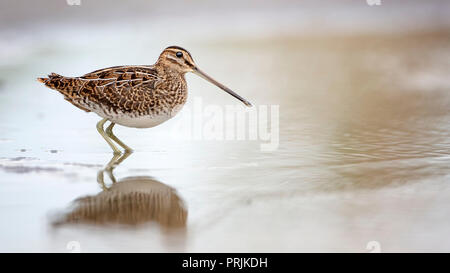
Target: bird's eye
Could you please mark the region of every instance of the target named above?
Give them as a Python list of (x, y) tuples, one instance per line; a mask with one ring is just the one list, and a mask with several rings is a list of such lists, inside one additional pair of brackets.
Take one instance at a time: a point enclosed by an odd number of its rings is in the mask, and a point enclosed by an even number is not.
[(176, 55), (179, 59), (180, 58), (183, 56), (183, 53), (181, 52), (177, 52)]

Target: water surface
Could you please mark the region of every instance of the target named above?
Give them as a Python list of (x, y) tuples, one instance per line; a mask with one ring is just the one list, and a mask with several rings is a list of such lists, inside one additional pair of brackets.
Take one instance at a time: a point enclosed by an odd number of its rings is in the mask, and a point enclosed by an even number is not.
[[(149, 130), (116, 127), (116, 134), (137, 150), (110, 172), (103, 172), (114, 155), (95, 130), (96, 114), (87, 114), (64, 101), (60, 95), (38, 84), (34, 79), (52, 71), (70, 76), (111, 65), (153, 62), (160, 49), (145, 38), (133, 51), (122, 51), (131, 45), (112, 43), (99, 39), (97, 45), (101, 50), (93, 50), (89, 40), (80, 40), (76, 47), (61, 43), (35, 42), (32, 50), (23, 45), (28, 55), (22, 60), (0, 66), (0, 251), (69, 251), (75, 240), (83, 251), (147, 251), (151, 252), (190, 251), (292, 252), (311, 251), (366, 252), (368, 242), (378, 241), (383, 251), (449, 251), (450, 205), (449, 197), (450, 99), (448, 76), (450, 69), (450, 36), (446, 30), (393, 34), (285, 35), (255, 38), (232, 38), (195, 41), (186, 39), (199, 66), (246, 97), (256, 105), (279, 105), (279, 146), (275, 151), (261, 152), (259, 141), (173, 140), (170, 136), (174, 120)], [(195, 97), (201, 97), (204, 104), (229, 105), (237, 102), (213, 86), (192, 75), (188, 75), (190, 98), (185, 110), (192, 108)], [(128, 37), (141, 37), (139, 31)], [(99, 174), (105, 181), (99, 184)]]

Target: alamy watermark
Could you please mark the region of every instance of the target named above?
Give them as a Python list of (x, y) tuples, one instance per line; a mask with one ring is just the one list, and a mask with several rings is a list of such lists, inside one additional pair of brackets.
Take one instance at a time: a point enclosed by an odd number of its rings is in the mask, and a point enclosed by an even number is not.
[(238, 105), (227, 105), (223, 106), (217, 105), (204, 105), (202, 98), (196, 96), (193, 100), (192, 107), (185, 107), (178, 115), (171, 128), (171, 138), (181, 140), (201, 140), (232, 141), (247, 140), (260, 142), (260, 147), (261, 151), (273, 151), (278, 149), (279, 143), (279, 105), (260, 105), (249, 108)]
[(66, 0), (66, 3), (71, 6), (77, 6), (81, 5), (81, 0)]
[(366, 249), (369, 250), (369, 253), (381, 253), (381, 246), (380, 242), (376, 241), (369, 241), (366, 246)]
[(66, 245), (66, 249), (70, 251), (72, 253), (81, 253), (81, 245), (79, 241), (69, 241)]
[(381, 0), (366, 0), (366, 3), (370, 6), (374, 6), (374, 5), (378, 6), (381, 5)]

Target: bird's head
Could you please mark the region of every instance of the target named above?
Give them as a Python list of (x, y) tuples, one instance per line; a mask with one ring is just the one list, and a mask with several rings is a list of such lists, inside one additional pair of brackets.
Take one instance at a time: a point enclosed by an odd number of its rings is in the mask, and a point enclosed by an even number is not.
[(180, 47), (176, 46), (170, 46), (165, 49), (160, 55), (158, 59), (158, 64), (162, 64), (171, 68), (174, 70), (184, 73), (189, 72), (193, 72), (196, 66), (190, 53), (186, 50)]
[(168, 67), (173, 70), (183, 73), (191, 72), (214, 84), (215, 85), (228, 93), (245, 104), (247, 106), (251, 108), (252, 104), (242, 97), (227, 87), (222, 84), (218, 82), (202, 71), (198, 68), (193, 59), (190, 53), (185, 49), (178, 46), (169, 46), (161, 53), (157, 61), (157, 65), (162, 65)]

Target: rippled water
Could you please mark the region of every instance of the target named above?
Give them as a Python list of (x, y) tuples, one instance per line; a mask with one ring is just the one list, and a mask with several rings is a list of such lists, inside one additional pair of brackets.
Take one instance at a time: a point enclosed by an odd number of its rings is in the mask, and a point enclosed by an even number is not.
[[(246, 97), (256, 105), (279, 105), (279, 125), (280, 139), (278, 149), (268, 152), (261, 151), (259, 141), (174, 140), (170, 138), (172, 121), (152, 129), (117, 128), (116, 133), (137, 151), (114, 168), (108, 162), (116, 160), (94, 128), (99, 117), (78, 110), (53, 91), (46, 89), (34, 81), (35, 77), (54, 71), (66, 75), (80, 74), (104, 66), (125, 63), (142, 63), (140, 50), (109, 59), (122, 45), (105, 49), (101, 55), (88, 51), (82, 43), (77, 50), (45, 44), (39, 45), (23, 63), (2, 66), (0, 82), (0, 175), (1, 251), (70, 251), (75, 240), (82, 251), (231, 251), (347, 251), (366, 252), (368, 242), (377, 241), (383, 251), (449, 251), (450, 205), (449, 199), (450, 99), (448, 76), (450, 69), (450, 35), (446, 32), (405, 35), (368, 35), (313, 37), (285, 37), (191, 42), (193, 55), (199, 66)], [(223, 105), (237, 103), (223, 92), (194, 76), (188, 76), (190, 98), (186, 109), (192, 109), (194, 98), (202, 97), (205, 104)], [(151, 48), (145, 58), (156, 58), (159, 49)]]

